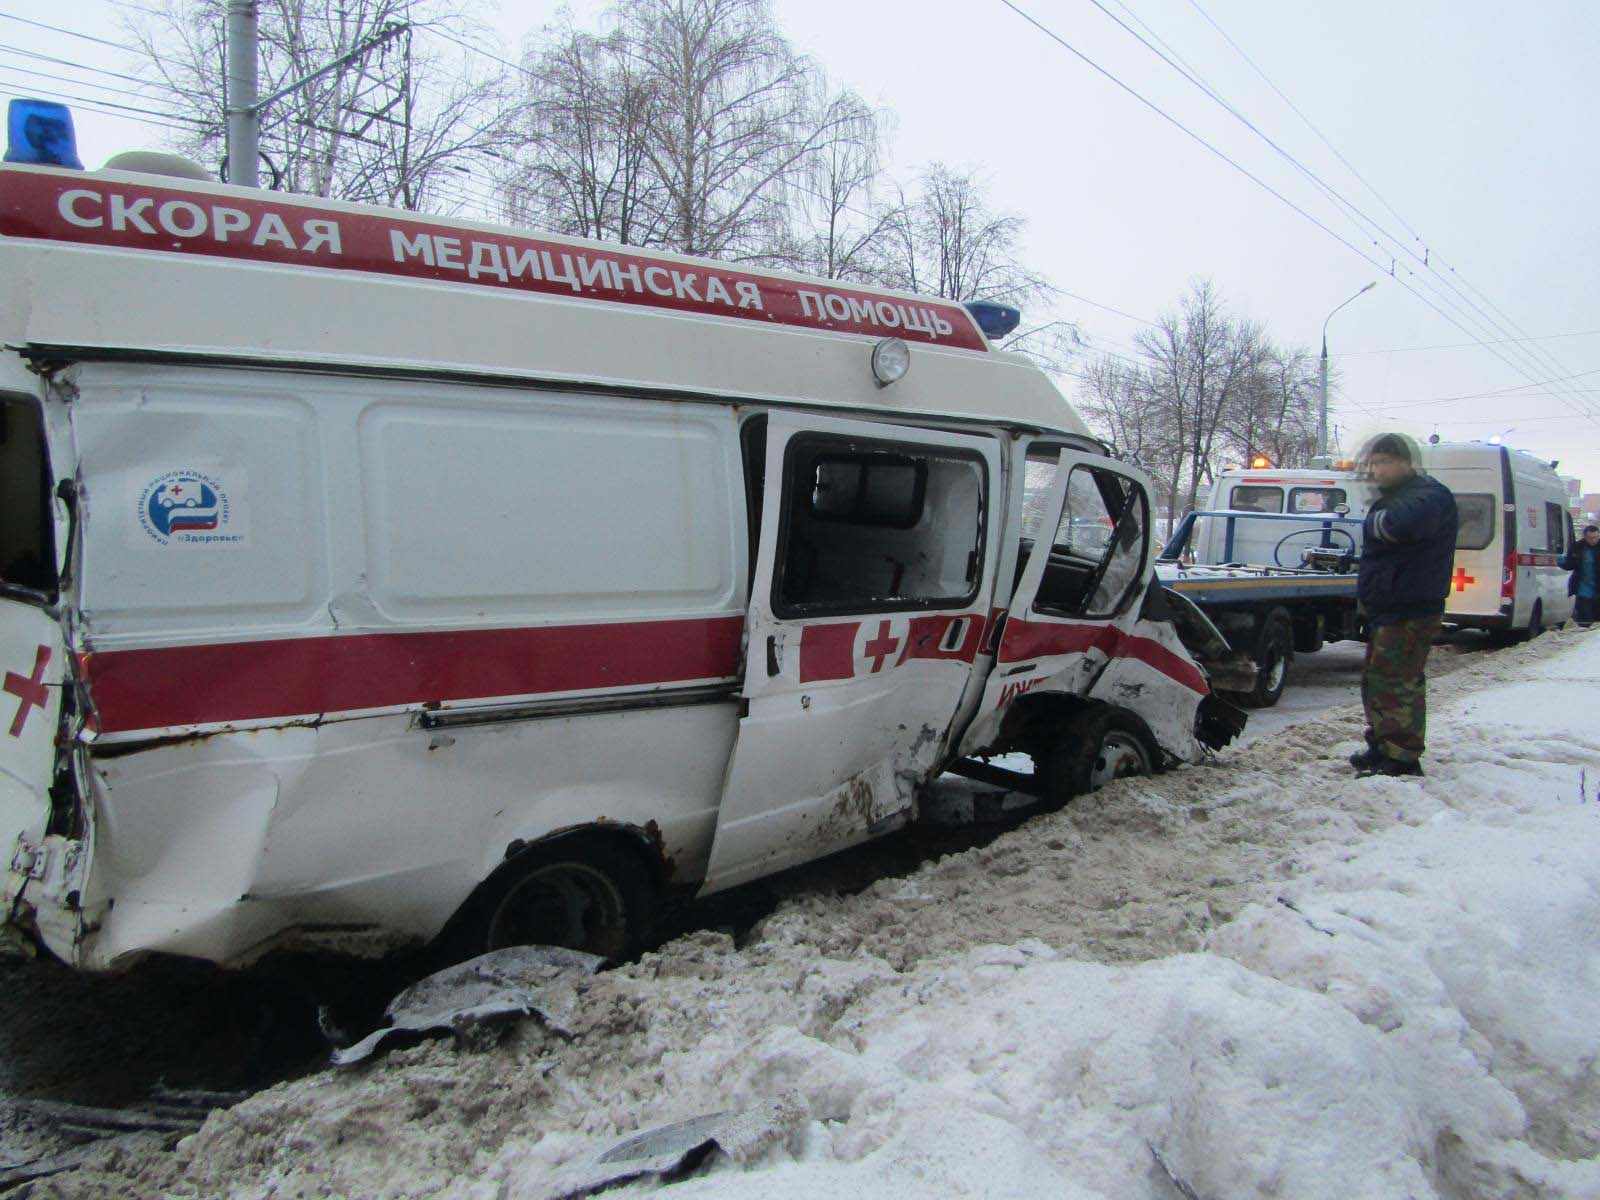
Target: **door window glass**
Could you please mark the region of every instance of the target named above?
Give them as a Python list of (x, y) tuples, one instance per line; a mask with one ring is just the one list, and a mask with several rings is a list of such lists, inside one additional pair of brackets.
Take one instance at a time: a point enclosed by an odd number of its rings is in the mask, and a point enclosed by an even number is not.
[(1346, 503), (1346, 493), (1343, 489), (1327, 487), (1306, 487), (1292, 489), (1290, 493), (1290, 512), (1298, 514), (1332, 514), (1338, 506)]
[(1149, 533), (1148, 502), (1143, 489), (1114, 472), (1078, 464), (1068, 478), (1065, 502), (1034, 605), (1041, 611), (1070, 616), (1109, 617), (1121, 610), (1140, 580)]
[(776, 567), (773, 600), (775, 614), (782, 617), (964, 607), (976, 597), (982, 566), (985, 465), (979, 456), (961, 451), (816, 436), (797, 438), (786, 455), (785, 518)]
[(1559, 554), (1564, 552), (1564, 530), (1566, 522), (1565, 510), (1561, 505), (1548, 503), (1545, 505), (1546, 517), (1546, 547), (1550, 552)]
[(1486, 548), (1495, 536), (1494, 516), (1496, 505), (1495, 497), (1489, 494), (1457, 494), (1458, 530), (1456, 542), (1457, 549), (1478, 550)]
[(1263, 513), (1281, 513), (1283, 509), (1283, 492), (1281, 488), (1272, 486), (1261, 486), (1241, 485), (1234, 488), (1231, 494), (1230, 507), (1235, 510)]

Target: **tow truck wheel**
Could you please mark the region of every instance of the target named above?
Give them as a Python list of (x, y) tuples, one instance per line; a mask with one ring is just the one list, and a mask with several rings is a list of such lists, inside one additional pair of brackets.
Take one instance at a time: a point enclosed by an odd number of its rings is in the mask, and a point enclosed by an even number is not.
[(1046, 802), (1054, 806), (1064, 805), (1074, 797), (1094, 791), (1119, 778), (1152, 775), (1157, 758), (1150, 747), (1147, 735), (1135, 719), (1111, 710), (1101, 710), (1078, 720), (1061, 739), (1035, 756), (1035, 766)]
[(616, 964), (639, 954), (652, 919), (654, 894), (642, 859), (596, 840), (576, 838), (530, 851), (502, 867), (463, 910), (450, 937), (449, 955), (457, 961), (506, 947), (526, 945), (556, 946), (594, 954)]
[(1287, 680), (1294, 642), (1292, 624), (1287, 615), (1280, 612), (1269, 616), (1261, 632), (1255, 657), (1258, 667), (1255, 687), (1243, 696), (1244, 703), (1251, 707), (1270, 707), (1276, 704), (1283, 693)]

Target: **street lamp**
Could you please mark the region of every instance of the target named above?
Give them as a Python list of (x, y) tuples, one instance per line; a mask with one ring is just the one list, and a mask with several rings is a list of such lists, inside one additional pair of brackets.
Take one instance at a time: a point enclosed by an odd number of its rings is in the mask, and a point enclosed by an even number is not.
[(1327, 441), (1328, 379), (1328, 356), (1326, 336), (1328, 322), (1341, 309), (1378, 285), (1373, 280), (1330, 312), (1323, 325), (1320, 363), (1319, 394), (1318, 455), (1328, 454)]

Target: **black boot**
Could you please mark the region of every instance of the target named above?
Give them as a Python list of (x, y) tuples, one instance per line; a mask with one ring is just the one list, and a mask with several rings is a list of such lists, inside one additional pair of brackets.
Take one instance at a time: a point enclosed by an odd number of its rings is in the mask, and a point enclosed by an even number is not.
[(1420, 776), (1424, 774), (1419, 761), (1402, 761), (1379, 755), (1376, 762), (1357, 771), (1357, 778), (1376, 776), (1404, 777), (1413, 776)]
[(1385, 757), (1369, 737), (1365, 749), (1349, 756), (1350, 765), (1360, 771), (1366, 770), (1376, 765)]

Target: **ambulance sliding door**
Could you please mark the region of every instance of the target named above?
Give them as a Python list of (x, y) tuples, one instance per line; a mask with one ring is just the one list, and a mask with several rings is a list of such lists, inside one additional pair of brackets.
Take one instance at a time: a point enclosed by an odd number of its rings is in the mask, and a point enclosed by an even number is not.
[(705, 889), (714, 892), (862, 841), (908, 816), (916, 785), (937, 765), (977, 657), (991, 598), (989, 500), (1001, 477), (997, 441), (988, 438), (826, 418), (773, 414), (768, 419), (758, 548), (748, 617), (744, 713), (728, 771)]

